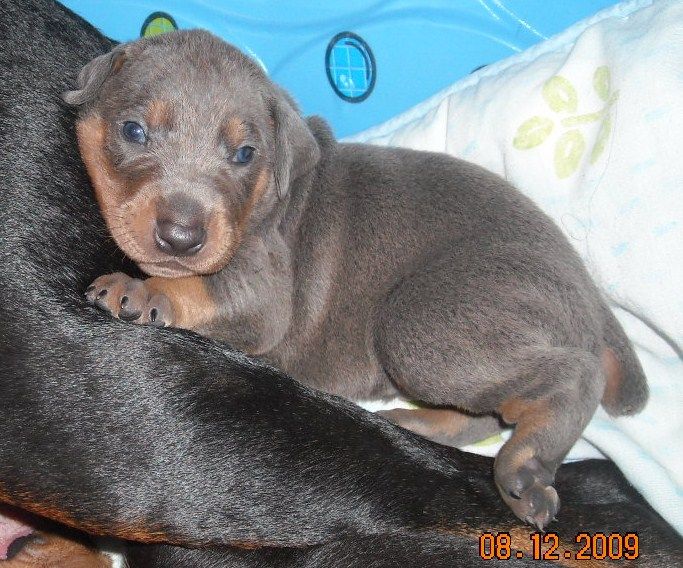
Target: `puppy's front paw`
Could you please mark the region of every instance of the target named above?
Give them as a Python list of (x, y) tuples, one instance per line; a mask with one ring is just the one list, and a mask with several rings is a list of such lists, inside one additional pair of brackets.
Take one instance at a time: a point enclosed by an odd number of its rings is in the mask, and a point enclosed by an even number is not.
[(172, 303), (166, 295), (153, 290), (142, 280), (132, 278), (122, 273), (114, 273), (99, 277), (88, 287), (85, 294), (88, 302), (110, 313), (115, 317), (125, 321), (162, 327), (172, 325), (174, 313)]

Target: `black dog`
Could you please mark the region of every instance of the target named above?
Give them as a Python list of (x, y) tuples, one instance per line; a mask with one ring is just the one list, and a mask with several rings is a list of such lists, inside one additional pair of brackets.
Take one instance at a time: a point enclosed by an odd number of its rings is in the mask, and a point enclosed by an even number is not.
[[(210, 551), (139, 547), (131, 550), (131, 564), (141, 566), (298, 566), (309, 567), (478, 565), (480, 536), (487, 532), (510, 531), (513, 549), (524, 553), (521, 565), (542, 566), (545, 562), (532, 560), (529, 533), (500, 500), (490, 476), (492, 461), (432, 444), (336, 398), (314, 392), (266, 366), (192, 333), (125, 325), (83, 305), (82, 289), (103, 271), (128, 269), (108, 238), (76, 148), (73, 113), (60, 104), (59, 94), (72, 81), (71, 72), (112, 44), (82, 20), (50, 1), (5, 0), (0, 8), (0, 288), (0, 500), (89, 533), (139, 542), (215, 549)], [(580, 547), (575, 533), (638, 533), (641, 556), (647, 566), (673, 566), (680, 562), (681, 540), (637, 495), (610, 464), (589, 462), (560, 468), (556, 485), (565, 502), (562, 518), (555, 527), (562, 546), (574, 555)]]

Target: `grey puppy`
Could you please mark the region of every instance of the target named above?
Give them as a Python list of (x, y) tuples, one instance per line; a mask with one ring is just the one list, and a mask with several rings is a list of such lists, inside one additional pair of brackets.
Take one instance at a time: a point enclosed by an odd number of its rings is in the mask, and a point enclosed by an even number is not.
[(120, 273), (99, 277), (87, 291), (88, 300), (124, 320), (187, 328), (228, 342), (281, 368), (311, 386), (355, 400), (386, 399), (399, 395), (425, 403), (425, 409), (387, 412), (388, 419), (445, 444), (460, 445), (499, 430), (502, 423), (515, 424), (514, 434), (496, 456), (494, 476), (502, 496), (518, 517), (543, 529), (555, 516), (560, 502), (552, 485), (556, 469), (601, 402), (611, 415), (631, 414), (643, 408), (648, 387), (630, 344), (578, 257), (556, 225), (527, 198), (497, 176), (477, 166), (445, 155), (336, 142), (321, 118), (302, 119), (292, 100), (246, 55), (205, 31), (180, 31), (121, 45), (91, 62), (80, 72), (78, 89), (64, 94), (66, 102), (82, 106), (77, 128), (81, 152), (107, 225), (120, 248), (151, 277), (142, 281)]

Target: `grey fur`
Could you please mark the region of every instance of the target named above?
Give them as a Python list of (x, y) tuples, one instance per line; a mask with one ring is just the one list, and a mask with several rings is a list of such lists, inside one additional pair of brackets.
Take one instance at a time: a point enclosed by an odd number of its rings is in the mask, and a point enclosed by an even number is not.
[[(474, 416), (499, 414), (518, 428), (496, 459), (495, 476), (503, 497), (519, 517), (543, 528), (554, 516), (559, 502), (551, 485), (556, 468), (589, 421), (605, 392), (604, 349), (612, 349), (623, 373), (618, 395), (605, 405), (615, 415), (637, 412), (648, 398), (644, 375), (631, 346), (579, 258), (555, 224), (526, 197), (497, 176), (473, 164), (440, 154), (335, 142), (327, 125), (320, 118), (301, 119), (291, 101), (244, 55), (206, 32), (178, 32), (135, 43), (139, 56), (128, 56), (122, 71), (100, 83), (101, 72), (91, 73), (71, 101), (89, 100), (93, 83), (100, 94), (83, 113), (97, 112), (111, 122), (131, 114), (149, 95), (171, 97), (185, 113), (174, 140), (163, 138), (149, 161), (166, 172), (176, 172), (163, 183), (210, 208), (219, 203), (230, 211), (246, 200), (246, 175), (222, 167), (219, 148), (197, 141), (213, 139), (218, 123), (233, 115), (244, 117), (258, 131), (251, 134), (261, 159), (274, 170), (266, 193), (251, 214), (248, 230), (227, 266), (205, 280), (219, 307), (219, 316), (197, 330), (259, 356), (313, 387), (354, 400), (403, 396)], [(124, 173), (131, 150), (114, 140), (109, 147)], [(449, 436), (432, 435), (441, 442)]]

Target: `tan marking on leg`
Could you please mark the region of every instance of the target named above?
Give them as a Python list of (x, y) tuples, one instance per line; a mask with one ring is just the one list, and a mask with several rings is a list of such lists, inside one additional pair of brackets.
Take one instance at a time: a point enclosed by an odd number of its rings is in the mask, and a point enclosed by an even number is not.
[(517, 448), (513, 456), (509, 460), (510, 465), (511, 463), (511, 468), (516, 469), (520, 468), (526, 464), (535, 457), (536, 453), (534, 449), (528, 446), (523, 446)]
[(452, 408), (419, 408), (417, 409), (396, 409), (380, 412), (379, 414), (395, 424), (412, 431), (436, 442), (457, 447), (468, 444), (478, 442), (500, 431), (496, 417), (473, 416)]
[(520, 398), (512, 398), (503, 402), (499, 408), (499, 412), (504, 421), (508, 424), (516, 424), (515, 432), (518, 440), (533, 432), (547, 427), (552, 420), (548, 410), (548, 405), (547, 401), (543, 399), (533, 400), (527, 400)]
[(174, 326), (192, 330), (196, 329), (213, 321), (217, 314), (217, 307), (206, 286), (206, 278), (199, 276), (189, 276), (191, 277), (169, 278), (153, 277), (145, 280), (145, 284), (149, 289), (151, 293), (161, 293), (167, 296), (173, 305), (174, 313)]
[(499, 409), (499, 412), (504, 421), (508, 424), (514, 424), (518, 421), (521, 414), (525, 411), (528, 406), (528, 401), (525, 401), (519, 398), (510, 398), (502, 403)]
[(602, 355), (602, 365), (606, 381), (605, 388), (602, 399), (602, 403), (607, 406), (617, 406), (617, 402), (624, 379), (624, 374), (622, 366), (613, 350), (609, 348), (604, 348)]

